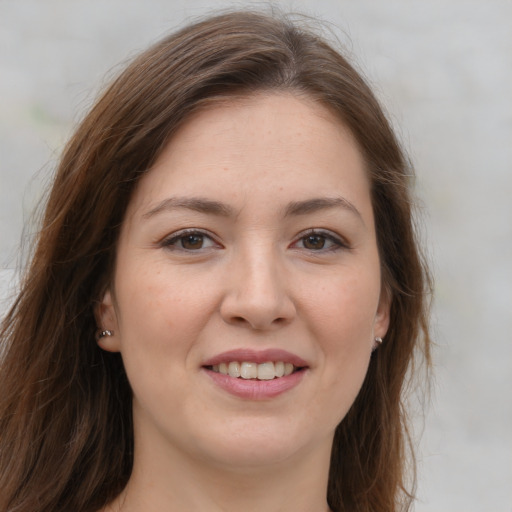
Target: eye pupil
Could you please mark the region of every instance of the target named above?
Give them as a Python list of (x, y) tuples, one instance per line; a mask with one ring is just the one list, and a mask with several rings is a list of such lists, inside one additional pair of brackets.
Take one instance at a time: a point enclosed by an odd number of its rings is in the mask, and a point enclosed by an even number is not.
[(310, 249), (316, 249), (316, 250), (324, 248), (325, 244), (325, 237), (321, 235), (310, 235), (305, 237), (303, 241), (304, 245), (305, 248)]
[(203, 236), (198, 234), (189, 234), (191, 235), (187, 235), (182, 238), (182, 247), (185, 249), (198, 249), (202, 248), (203, 242)]

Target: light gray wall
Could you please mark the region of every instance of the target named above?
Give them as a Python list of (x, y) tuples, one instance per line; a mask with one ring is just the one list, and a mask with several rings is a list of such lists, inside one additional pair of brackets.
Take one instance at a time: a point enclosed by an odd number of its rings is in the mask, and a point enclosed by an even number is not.
[[(316, 0), (279, 2), (285, 8), (314, 14), (341, 28), (338, 35), (349, 44), (389, 110), (415, 162), (418, 174), (418, 190), (423, 199), (428, 245), (435, 261), (436, 284), (435, 331), (435, 388), (421, 447), (418, 512), (511, 512), (512, 506), (512, 201), (512, 1), (439, 0)], [(17, 258), (21, 231), (72, 127), (91, 102), (108, 70), (190, 16), (200, 15), (212, 7), (254, 5), (262, 3), (185, 0), (0, 0), (0, 296), (7, 296)]]

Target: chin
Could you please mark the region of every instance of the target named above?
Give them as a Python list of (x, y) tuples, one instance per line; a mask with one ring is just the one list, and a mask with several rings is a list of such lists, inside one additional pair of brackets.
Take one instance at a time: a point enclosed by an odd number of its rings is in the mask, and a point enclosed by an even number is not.
[(195, 447), (202, 452), (204, 457), (210, 460), (214, 465), (218, 465), (227, 469), (231, 468), (240, 471), (253, 469), (285, 463), (321, 444), (328, 444), (329, 450), (332, 443), (332, 434), (326, 433), (320, 437), (317, 430), (314, 435), (307, 429), (285, 422), (274, 419), (251, 418), (250, 420), (237, 420), (230, 421), (230, 428), (217, 431), (211, 428), (208, 438), (201, 443), (196, 442)]

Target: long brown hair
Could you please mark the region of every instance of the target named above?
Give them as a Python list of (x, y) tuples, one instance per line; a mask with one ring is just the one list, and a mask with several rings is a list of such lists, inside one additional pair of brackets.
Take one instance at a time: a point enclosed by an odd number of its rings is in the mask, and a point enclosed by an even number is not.
[(403, 399), (406, 378), (418, 346), (429, 359), (427, 318), (429, 282), (414, 230), (410, 186), (412, 171), (388, 122), (369, 87), (345, 58), (317, 35), (284, 17), (244, 11), (220, 14), (187, 27), (155, 44), (135, 59), (109, 87), (80, 125), (65, 149), (52, 186), (31, 264), (27, 269), (19, 295), (1, 325), (2, 359), (0, 365), (0, 512), (95, 512), (118, 495), (130, 477), (133, 454), (131, 393), (120, 356), (102, 351), (95, 342), (94, 306), (110, 281), (116, 253), (116, 242), (127, 205), (140, 177), (148, 170), (167, 141), (191, 113), (216, 100), (265, 91), (286, 91), (307, 96), (327, 107), (352, 131), (366, 160), (371, 189), (384, 286), (392, 298), (390, 328), (383, 345), (373, 355), (364, 385), (352, 408), (335, 432), (327, 497), (332, 511), (385, 512), (408, 509), (411, 496), (407, 483), (407, 427)]

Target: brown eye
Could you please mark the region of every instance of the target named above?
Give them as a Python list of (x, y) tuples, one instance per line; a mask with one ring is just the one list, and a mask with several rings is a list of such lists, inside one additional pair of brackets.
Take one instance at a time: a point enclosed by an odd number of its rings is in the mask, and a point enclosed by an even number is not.
[(325, 246), (326, 240), (325, 236), (316, 234), (312, 234), (302, 238), (304, 248), (311, 250), (322, 250)]
[(189, 234), (191, 235), (186, 235), (180, 238), (181, 240), (181, 245), (183, 249), (190, 250), (195, 250), (203, 248), (204, 239), (203, 235), (197, 234)]
[(161, 246), (171, 251), (194, 252), (200, 252), (219, 246), (212, 237), (207, 234), (200, 231), (192, 230), (188, 231), (181, 231), (162, 241)]
[(303, 233), (291, 246), (295, 249), (301, 249), (313, 253), (315, 252), (319, 254), (329, 253), (344, 249), (349, 249), (349, 246), (345, 240), (335, 233), (329, 230), (321, 230), (311, 229)]

